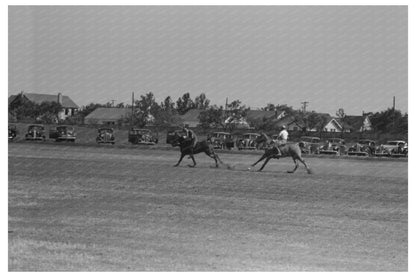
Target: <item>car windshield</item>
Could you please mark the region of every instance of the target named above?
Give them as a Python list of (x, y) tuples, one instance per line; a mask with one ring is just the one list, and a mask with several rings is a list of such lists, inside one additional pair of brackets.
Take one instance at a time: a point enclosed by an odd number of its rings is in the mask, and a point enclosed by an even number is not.
[(100, 128), (99, 133), (111, 133), (114, 131), (110, 129), (101, 129)]
[(29, 130), (37, 130), (37, 131), (45, 129), (41, 126), (31, 126), (30, 125)]
[(60, 126), (56, 128), (58, 129), (57, 130), (61, 132), (69, 131), (73, 131), (73, 128), (71, 127), (64, 126)]
[(396, 141), (390, 141), (386, 143), (388, 144), (386, 145), (397, 145), (400, 143)]
[(138, 134), (146, 134), (150, 133), (150, 130), (144, 129), (140, 129), (136, 130), (133, 130), (133, 133)]
[(317, 143), (321, 140), (317, 138), (303, 137), (302, 140), (305, 140), (303, 141), (307, 142)]

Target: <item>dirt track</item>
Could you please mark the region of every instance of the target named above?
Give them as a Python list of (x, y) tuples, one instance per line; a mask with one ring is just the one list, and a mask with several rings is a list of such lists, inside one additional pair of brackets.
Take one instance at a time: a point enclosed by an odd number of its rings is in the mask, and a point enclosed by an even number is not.
[(289, 159), (270, 162), (263, 173), (247, 171), (247, 167), (258, 157), (252, 155), (222, 154), (221, 159), (236, 166), (234, 170), (211, 168), (212, 162), (207, 156), (197, 155), (198, 168), (186, 168), (187, 160), (178, 169), (171, 166), (177, 161), (178, 153), (170, 151), (135, 149), (110, 149), (103, 147), (66, 147), (62, 145), (9, 144), (9, 271), (57, 270), (176, 271), (190, 270), (203, 271), (315, 271), (328, 270), (351, 271), (407, 271), (408, 255), (407, 162), (387, 161), (316, 159), (311, 158), (307, 160), (315, 171), (315, 175), (308, 175), (301, 166), (293, 176), (284, 172), (294, 166)]

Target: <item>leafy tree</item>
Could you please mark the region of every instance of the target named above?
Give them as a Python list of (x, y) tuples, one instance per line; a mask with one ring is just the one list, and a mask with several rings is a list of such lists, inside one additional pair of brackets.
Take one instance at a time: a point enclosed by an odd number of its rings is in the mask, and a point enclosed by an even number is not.
[(209, 106), (210, 101), (203, 92), (200, 95), (196, 97), (194, 103), (194, 107), (197, 109), (202, 109), (204, 110), (208, 108)]
[(182, 97), (178, 98), (177, 102), (176, 103), (178, 113), (181, 115), (185, 114), (187, 112), (195, 107), (195, 105), (191, 98), (189, 93), (185, 93)]
[(232, 130), (237, 126), (237, 121), (238, 123), (241, 119), (246, 117), (247, 115), (247, 111), (251, 109), (249, 108), (244, 105), (243, 105), (241, 101), (237, 99), (238, 100), (234, 100), (229, 104), (227, 106), (226, 116), (225, 127), (227, 128), (231, 131)]
[(170, 96), (167, 96), (164, 101), (160, 105), (163, 110), (171, 112), (173, 115), (175, 112), (175, 104), (171, 98)]
[(135, 103), (135, 107), (133, 115), (133, 125), (136, 125), (140, 127), (144, 127), (145, 125), (155, 120), (153, 120), (154, 114), (158, 113), (160, 107), (155, 100), (155, 98), (152, 92), (140, 96), (140, 99), (136, 100)]
[(39, 104), (33, 102), (26, 99), (19, 95), (17, 99), (9, 106), (9, 113), (18, 120), (23, 120), (28, 119), (41, 121), (47, 123), (53, 123), (58, 121), (58, 115), (61, 110), (62, 112), (62, 107), (59, 103), (55, 102), (43, 102)]
[(346, 116), (345, 112), (343, 108), (340, 108), (336, 113), (336, 115), (338, 118), (341, 125), (342, 131), (341, 129), (342, 134), (344, 133), (345, 129), (346, 120)]
[(55, 123), (59, 121), (58, 114), (63, 110), (62, 105), (56, 102), (42, 102), (41, 104), (37, 105), (36, 105), (39, 112), (38, 119), (45, 123)]
[(390, 108), (384, 111), (377, 112), (372, 116), (370, 120), (375, 132), (381, 133), (400, 134), (408, 134), (408, 117), (407, 113), (403, 116), (400, 111)]
[(202, 128), (207, 129), (211, 127), (224, 127), (223, 111), (223, 107), (222, 106), (219, 108), (215, 106), (210, 106), (209, 108), (201, 112), (199, 116), (199, 120), (202, 127)]

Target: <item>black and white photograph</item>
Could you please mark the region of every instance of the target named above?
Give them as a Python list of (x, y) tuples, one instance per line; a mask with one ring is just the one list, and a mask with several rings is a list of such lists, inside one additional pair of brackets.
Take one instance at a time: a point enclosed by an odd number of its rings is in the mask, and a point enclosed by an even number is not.
[(409, 272), (409, 154), (408, 99), (409, 5), (404, 5), (141, 5), (35, 5), (9, 4), (7, 8), (7, 56), (8, 122), (7, 163), (7, 228), (7, 272)]

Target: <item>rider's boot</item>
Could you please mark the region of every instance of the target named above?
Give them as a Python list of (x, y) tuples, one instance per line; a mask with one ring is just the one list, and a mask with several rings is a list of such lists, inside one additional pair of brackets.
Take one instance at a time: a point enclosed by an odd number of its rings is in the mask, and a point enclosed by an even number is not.
[(275, 155), (275, 158), (279, 159), (282, 155), (281, 151), (278, 146), (275, 146), (276, 149), (278, 153)]

